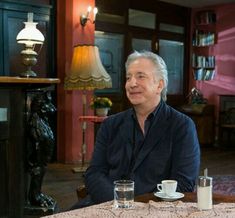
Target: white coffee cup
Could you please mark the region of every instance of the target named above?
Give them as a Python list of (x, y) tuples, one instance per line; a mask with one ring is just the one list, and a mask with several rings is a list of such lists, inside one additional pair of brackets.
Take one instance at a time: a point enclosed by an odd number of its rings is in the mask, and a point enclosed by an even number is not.
[(164, 193), (168, 196), (171, 197), (175, 196), (177, 187), (177, 181), (175, 180), (162, 180), (161, 184), (157, 184), (157, 188), (160, 192)]

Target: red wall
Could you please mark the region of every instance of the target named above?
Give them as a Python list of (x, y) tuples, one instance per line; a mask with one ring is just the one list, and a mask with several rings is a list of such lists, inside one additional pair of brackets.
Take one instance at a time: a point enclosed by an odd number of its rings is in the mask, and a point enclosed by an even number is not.
[[(195, 86), (202, 91), (204, 97), (208, 99), (209, 103), (216, 105), (216, 118), (218, 122), (219, 102), (219, 95), (235, 95), (235, 3), (229, 4), (219, 5), (214, 7), (206, 8), (207, 9), (211, 9), (216, 12), (217, 20), (216, 24), (217, 42), (209, 52), (210, 53), (216, 56), (216, 71), (215, 78), (211, 81), (195, 81), (191, 72), (190, 79), (190, 86), (191, 88)], [(205, 10), (205, 8), (201, 9), (194, 9), (192, 17), (192, 26), (194, 21), (194, 14), (199, 10)]]
[[(57, 93), (58, 95), (57, 103), (58, 107), (57, 140), (57, 157), (59, 162), (70, 163), (76, 163), (81, 161), (82, 127), (78, 119), (82, 114), (82, 92), (77, 90), (71, 91), (66, 91), (64, 88), (64, 77), (69, 73), (73, 50), (73, 46), (80, 44), (94, 44), (94, 25), (88, 22), (88, 24), (83, 28), (80, 24), (80, 14), (86, 14), (88, 5), (94, 6), (94, 0), (57, 0), (57, 76), (61, 79), (61, 83), (58, 87)], [(94, 128), (92, 123), (88, 123), (86, 138), (86, 143), (88, 147), (85, 159), (88, 160), (91, 158), (91, 153), (93, 149), (94, 139)], [(93, 114), (93, 111), (88, 108), (88, 115)], [(88, 92), (88, 99), (90, 99), (92, 93)]]

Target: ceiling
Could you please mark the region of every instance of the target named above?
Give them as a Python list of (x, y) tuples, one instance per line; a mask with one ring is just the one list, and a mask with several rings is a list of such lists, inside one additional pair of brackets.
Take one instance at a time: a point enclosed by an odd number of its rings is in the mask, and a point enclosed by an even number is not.
[(160, 0), (158, 1), (166, 2), (182, 6), (193, 8), (197, 8), (213, 5), (229, 3), (235, 3), (235, 0)]

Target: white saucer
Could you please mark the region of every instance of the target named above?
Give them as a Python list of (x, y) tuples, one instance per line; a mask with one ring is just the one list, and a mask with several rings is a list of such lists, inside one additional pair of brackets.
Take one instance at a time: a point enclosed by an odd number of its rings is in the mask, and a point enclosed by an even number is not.
[(165, 201), (174, 201), (184, 197), (184, 194), (179, 192), (176, 192), (175, 195), (170, 197), (170, 196), (165, 195), (165, 193), (159, 192), (155, 192), (154, 194), (155, 196), (160, 198)]

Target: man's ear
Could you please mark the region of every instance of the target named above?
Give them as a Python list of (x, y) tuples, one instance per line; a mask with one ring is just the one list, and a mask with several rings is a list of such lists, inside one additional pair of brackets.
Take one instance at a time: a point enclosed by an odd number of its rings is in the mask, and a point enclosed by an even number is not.
[(162, 79), (158, 81), (157, 88), (157, 92), (160, 93), (161, 93), (162, 89), (163, 91), (164, 85), (164, 81)]

